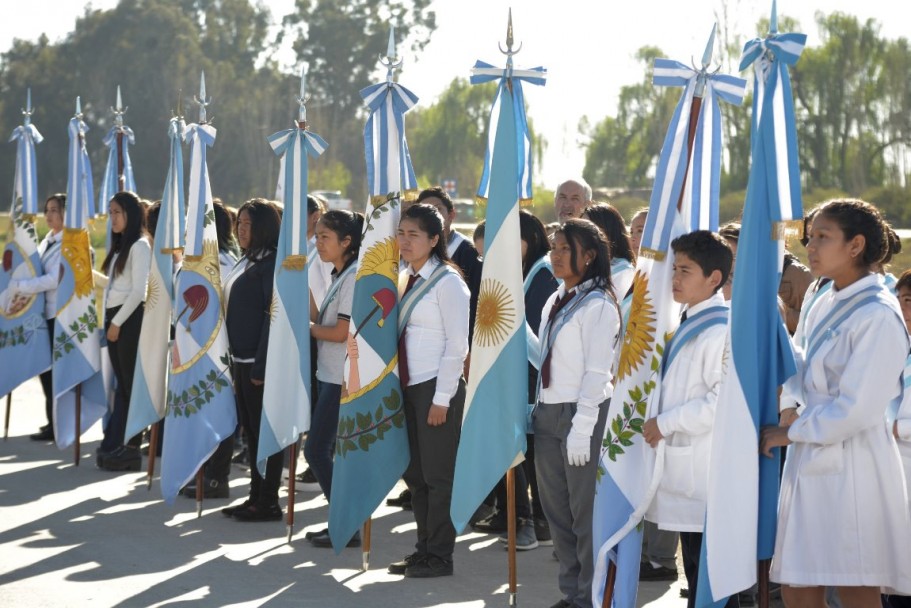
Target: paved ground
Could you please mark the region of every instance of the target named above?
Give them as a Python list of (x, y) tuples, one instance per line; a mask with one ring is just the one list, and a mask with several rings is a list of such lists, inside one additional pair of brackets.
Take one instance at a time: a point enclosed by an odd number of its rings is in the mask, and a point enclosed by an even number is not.
[[(241, 523), (224, 517), (219, 509), (246, 496), (247, 472), (235, 466), (231, 499), (206, 501), (201, 519), (195, 516), (195, 501), (179, 498), (173, 507), (162, 502), (157, 476), (148, 492), (144, 473), (109, 473), (95, 468), (93, 454), (102, 434), (97, 426), (84, 436), (81, 466), (73, 466), (73, 450), (58, 451), (53, 445), (30, 441), (28, 436), (43, 423), (43, 396), (36, 380), (15, 391), (8, 440), (0, 440), (0, 606), (7, 608), (54, 606), (216, 606), (245, 607), (314, 606), (347, 607), (398, 606), (408, 608), (443, 606), (471, 608), (508, 605), (506, 552), (493, 536), (471, 533), (458, 537), (454, 577), (416, 581), (386, 574), (385, 566), (412, 551), (415, 525), (410, 513), (383, 507), (375, 513), (370, 570), (362, 573), (360, 549), (347, 549), (340, 555), (310, 546), (303, 533), (324, 527), (328, 508), (321, 494), (297, 492), (295, 508), (296, 526), (291, 544), (286, 543), (286, 528), (283, 522)], [(545, 608), (560, 598), (556, 585), (557, 564), (547, 547), (518, 554), (518, 605)], [(640, 605), (683, 608), (686, 601), (679, 599), (679, 583), (646, 583), (639, 588)]]

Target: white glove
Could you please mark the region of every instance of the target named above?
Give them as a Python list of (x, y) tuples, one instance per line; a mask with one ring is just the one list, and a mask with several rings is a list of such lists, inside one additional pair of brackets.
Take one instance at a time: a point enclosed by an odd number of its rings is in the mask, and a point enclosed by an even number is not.
[(569, 464), (573, 466), (583, 466), (588, 463), (591, 457), (591, 437), (572, 429), (567, 436), (567, 456)]

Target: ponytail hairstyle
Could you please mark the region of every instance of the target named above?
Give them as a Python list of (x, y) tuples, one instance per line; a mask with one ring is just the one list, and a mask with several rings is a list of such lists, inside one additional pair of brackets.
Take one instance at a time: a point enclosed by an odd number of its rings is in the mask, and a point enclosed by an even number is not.
[(344, 253), (346, 263), (352, 258), (356, 259), (359, 253), (363, 235), (364, 217), (361, 213), (337, 209), (327, 211), (321, 215), (318, 224), (322, 224), (328, 229), (335, 233), (340, 242), (346, 238), (350, 238), (350, 243)]
[(551, 248), (547, 233), (544, 225), (540, 219), (531, 213), (521, 208), (519, 214), (520, 235), (522, 240), (526, 242), (527, 246), (525, 258), (522, 261), (522, 265), (523, 277), (526, 277), (534, 264), (549, 252)]
[(437, 257), (441, 263), (448, 264), (458, 271), (461, 277), (461, 270), (451, 262), (444, 233), (444, 220), (436, 207), (427, 203), (415, 203), (402, 212), (400, 222), (407, 219), (416, 222), (421, 231), (427, 234), (429, 238), (438, 237), (436, 244), (431, 252), (431, 257)]
[[(135, 193), (126, 191), (115, 193), (110, 202), (116, 202), (123, 210), (126, 215), (126, 224), (124, 229), (120, 234), (111, 233), (111, 246), (102, 265), (103, 271), (113, 279), (122, 273), (128, 260), (130, 250), (134, 243), (147, 234), (146, 227), (146, 214), (145, 207)], [(116, 253), (118, 258), (111, 269), (111, 263)]]
[(236, 217), (233, 213), (220, 199), (216, 198), (213, 203), (219, 252), (225, 252), (235, 256), (239, 256), (240, 249), (235, 238), (232, 227), (236, 222)]
[(251, 219), (250, 246), (242, 251), (245, 257), (252, 260), (256, 260), (275, 252), (277, 247), (281, 224), (281, 217), (276, 207), (271, 202), (261, 198), (254, 198), (249, 200), (241, 206), (237, 213), (238, 219), (245, 210)]
[(609, 243), (611, 258), (623, 258), (634, 264), (636, 260), (636, 256), (632, 249), (629, 232), (623, 217), (617, 209), (606, 203), (595, 203), (588, 206), (583, 212), (582, 217), (591, 221), (603, 232)]
[(859, 199), (835, 199), (823, 203), (814, 210), (814, 214), (825, 217), (835, 222), (844, 234), (846, 240), (850, 240), (859, 235), (864, 237), (865, 243), (862, 255), (858, 257), (861, 265), (869, 269), (882, 262), (887, 255), (891, 261), (892, 246), (890, 245), (888, 233), (889, 228), (876, 207)]
[(883, 269), (892, 262), (893, 257), (902, 251), (902, 246), (901, 239), (897, 233), (887, 221), (883, 220), (885, 230), (888, 244), (888, 248), (886, 253), (879, 263)]
[[(589, 291), (598, 289), (606, 292), (612, 300), (616, 303), (611, 275), (611, 266), (610, 247), (604, 234), (592, 221), (580, 218), (573, 218), (566, 221), (554, 234), (562, 234), (569, 244), (571, 253), (570, 261), (573, 272), (582, 273), (580, 283), (593, 280), (593, 284)], [(583, 252), (590, 251), (596, 255), (588, 266), (578, 267), (581, 262), (577, 257), (577, 245)]]

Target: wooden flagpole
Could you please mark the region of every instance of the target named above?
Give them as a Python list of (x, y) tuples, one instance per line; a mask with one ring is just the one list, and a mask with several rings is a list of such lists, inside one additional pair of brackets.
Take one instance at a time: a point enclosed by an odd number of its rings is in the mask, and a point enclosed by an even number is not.
[(606, 583), (601, 606), (604, 608), (611, 608), (616, 578), (616, 563), (613, 561), (609, 561), (607, 575)]
[(295, 488), (296, 476), (296, 464), (299, 451), (299, 438), (288, 447), (289, 463), (288, 498), (286, 519), (287, 529), (287, 541), (290, 545), (293, 533), (294, 521)]
[(372, 517), (367, 519), (364, 523), (362, 538), (362, 568), (365, 573), (369, 568), (369, 559), (371, 547), (372, 521)]
[(82, 386), (81, 383), (76, 386), (75, 401), (75, 430), (74, 453), (74, 465), (79, 467), (81, 447), (80, 442), (81, 416)]
[(758, 608), (769, 608), (770, 604), (770, 598), (769, 577), (771, 560), (758, 560)]
[(6, 395), (6, 406), (4, 428), (4, 439), (5, 441), (8, 437), (9, 426), (10, 422), (11, 406), (12, 390)]
[(201, 517), (204, 494), (204, 471), (205, 463), (203, 463), (198, 470), (196, 474), (196, 495), (197, 517)]
[(151, 425), (148, 460), (147, 475), (147, 490), (151, 490), (152, 483), (154, 472), (155, 461), (157, 452), (157, 446), (159, 434), (159, 429), (161, 422), (159, 421)]
[(507, 544), (508, 556), (508, 572), (509, 606), (513, 608), (517, 606), (517, 583), (516, 560), (516, 517), (515, 484), (515, 468), (511, 467), (506, 474), (507, 516), (507, 532), (508, 540)]

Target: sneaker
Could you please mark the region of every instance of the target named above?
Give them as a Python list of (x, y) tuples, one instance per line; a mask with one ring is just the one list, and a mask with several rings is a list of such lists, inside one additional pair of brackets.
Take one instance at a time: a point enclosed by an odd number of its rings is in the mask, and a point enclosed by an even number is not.
[(572, 604), (566, 600), (565, 599), (561, 599), (550, 607), (551, 608), (572, 608)]
[(454, 568), (452, 560), (445, 560), (439, 557), (432, 555), (428, 555), (427, 557), (414, 563), (406, 568), (404, 574), (405, 578), (430, 578), (453, 575)]
[(283, 517), (283, 513), (278, 504), (270, 504), (254, 503), (243, 509), (238, 509), (233, 512), (233, 518), (239, 521), (251, 522), (280, 521)]
[(386, 499), (386, 506), (398, 507), (407, 510), (411, 510), (411, 504), (412, 494), (410, 490), (406, 489), (400, 493), (398, 497)]
[[(534, 529), (534, 525), (530, 519), (520, 519), (517, 521), (516, 542), (516, 551), (523, 551), (532, 550), (540, 546), (536, 537)], [(508, 549), (508, 531), (499, 536), (499, 542), (506, 544)]]
[(302, 473), (295, 476), (295, 488), (304, 491), (313, 491), (318, 492), (322, 490), (315, 475), (309, 467)]
[(54, 436), (53, 427), (50, 425), (47, 425), (40, 427), (39, 431), (35, 433), (30, 435), (30, 439), (34, 441), (52, 441), (55, 439)]
[[(331, 539), (327, 530), (326, 534), (322, 534), (311, 537), (309, 540), (313, 546), (321, 548), (331, 548), (333, 547)], [(355, 548), (361, 546), (360, 532), (356, 532), (345, 546), (348, 548)]]
[(469, 519), (468, 525), (473, 527), (475, 523), (486, 519), (495, 514), (496, 508), (486, 503), (482, 503), (476, 510)]
[(534, 518), (534, 529), (536, 538), (540, 546), (552, 546), (553, 542), (549, 528), (549, 524), (544, 517)]
[[(220, 481), (213, 479), (205, 479), (203, 489), (203, 497), (206, 499), (218, 499), (229, 498), (229, 486), (227, 481)], [(196, 498), (196, 486), (194, 481), (183, 488), (180, 493), (187, 498)]]
[(507, 531), (507, 519), (504, 511), (497, 511), (492, 515), (473, 524), (472, 528), (477, 531), (487, 533), (494, 533), (498, 534)]
[(221, 510), (222, 514), (228, 517), (232, 517), (235, 512), (246, 509), (253, 504), (253, 500), (249, 498), (244, 501), (244, 502), (237, 505), (226, 507)]
[(412, 566), (422, 560), (426, 559), (427, 555), (416, 552), (407, 556), (401, 561), (390, 564), (387, 569), (387, 573), (395, 575), (404, 575), (408, 567)]
[(678, 573), (676, 569), (669, 568), (661, 566), (655, 567), (649, 562), (644, 562), (640, 563), (639, 581), (676, 581), (678, 578)]
[(138, 448), (130, 446), (122, 446), (102, 459), (101, 468), (110, 471), (138, 471), (141, 469), (142, 457)]

